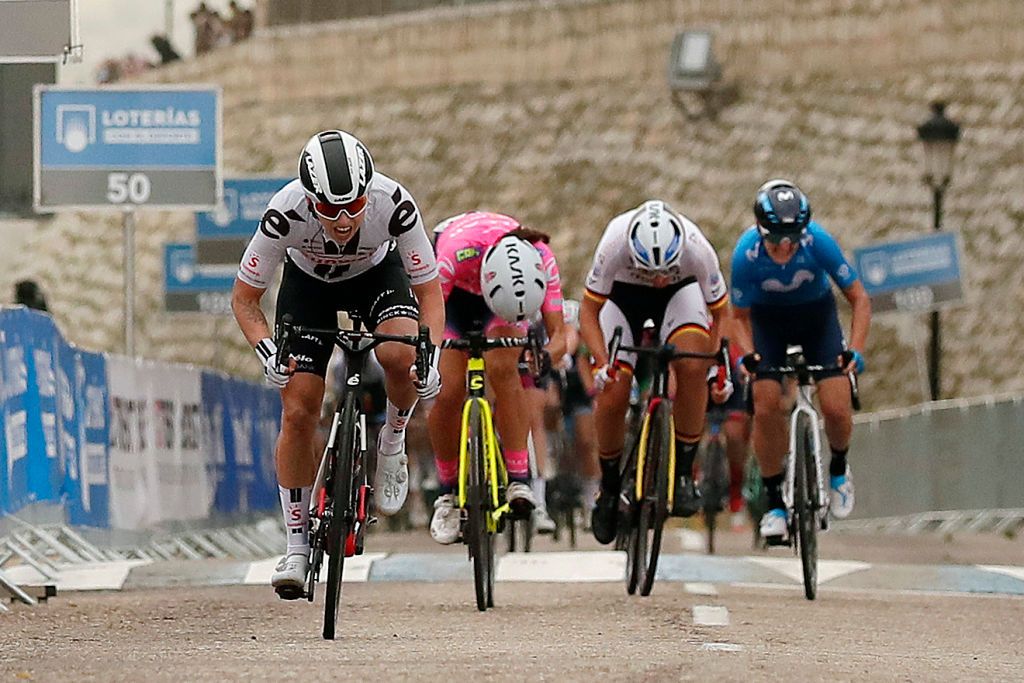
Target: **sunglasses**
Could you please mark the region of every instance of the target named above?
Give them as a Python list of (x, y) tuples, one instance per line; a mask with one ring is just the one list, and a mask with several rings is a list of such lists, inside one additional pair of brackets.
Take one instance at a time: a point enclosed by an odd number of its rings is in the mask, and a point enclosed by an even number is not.
[(364, 212), (368, 203), (368, 196), (364, 195), (344, 204), (334, 204), (322, 202), (312, 202), (314, 212), (319, 216), (327, 220), (338, 220), (343, 214), (349, 218), (355, 218)]
[(786, 241), (793, 243), (798, 242), (803, 234), (803, 231), (796, 233), (773, 233), (758, 225), (758, 230), (762, 238), (766, 241), (774, 245), (779, 245)]

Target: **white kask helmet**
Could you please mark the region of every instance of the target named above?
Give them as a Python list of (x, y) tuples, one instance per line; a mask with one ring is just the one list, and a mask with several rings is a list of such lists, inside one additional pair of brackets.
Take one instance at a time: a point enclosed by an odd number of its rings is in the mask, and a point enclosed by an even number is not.
[(303, 188), (312, 201), (335, 205), (344, 205), (365, 196), (374, 173), (373, 161), (364, 144), (351, 134), (340, 130), (325, 130), (311, 137), (301, 153), (298, 165), (299, 177)]
[(547, 276), (540, 253), (532, 244), (518, 237), (506, 235), (488, 249), (483, 256), (480, 274), (481, 291), (487, 304), (496, 315), (509, 322), (519, 322), (530, 318), (539, 310), (544, 300), (547, 287)]
[(683, 249), (684, 231), (682, 219), (664, 201), (650, 200), (641, 205), (630, 219), (628, 231), (628, 241), (630, 253), (633, 261), (638, 267), (652, 271), (666, 270), (678, 262)]

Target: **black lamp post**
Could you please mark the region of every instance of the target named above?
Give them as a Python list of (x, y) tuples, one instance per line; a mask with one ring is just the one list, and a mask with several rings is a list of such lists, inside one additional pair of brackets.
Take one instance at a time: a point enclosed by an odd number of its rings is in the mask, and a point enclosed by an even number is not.
[[(932, 116), (917, 128), (918, 137), (923, 144), (925, 167), (924, 181), (931, 188), (933, 195), (934, 220), (933, 227), (936, 232), (941, 231), (944, 192), (950, 182), (955, 148), (960, 136), (960, 126), (945, 116), (946, 102), (936, 101), (931, 104)], [(931, 340), (929, 354), (929, 381), (931, 400), (939, 400), (941, 393), (940, 359), (941, 353), (940, 319), (938, 311), (932, 311), (931, 316)]]

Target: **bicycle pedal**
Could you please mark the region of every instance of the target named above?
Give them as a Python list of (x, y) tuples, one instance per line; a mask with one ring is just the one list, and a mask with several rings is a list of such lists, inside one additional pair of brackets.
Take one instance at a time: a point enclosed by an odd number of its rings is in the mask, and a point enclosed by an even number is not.
[(306, 597), (306, 593), (303, 587), (288, 585), (275, 587), (275, 592), (277, 593), (278, 597), (284, 600), (297, 600)]

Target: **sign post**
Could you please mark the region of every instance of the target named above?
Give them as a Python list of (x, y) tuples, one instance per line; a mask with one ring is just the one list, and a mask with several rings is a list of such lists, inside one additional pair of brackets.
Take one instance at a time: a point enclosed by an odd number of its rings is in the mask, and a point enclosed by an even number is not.
[(123, 212), (124, 297), (125, 353), (134, 356), (134, 249), (135, 211), (139, 209), (176, 209), (209, 210), (219, 205), (222, 195), (221, 151), (222, 143), (222, 118), (220, 88), (211, 86), (152, 86), (129, 88), (62, 88), (40, 85), (34, 88), (34, 209), (41, 213), (65, 210), (114, 209)]

